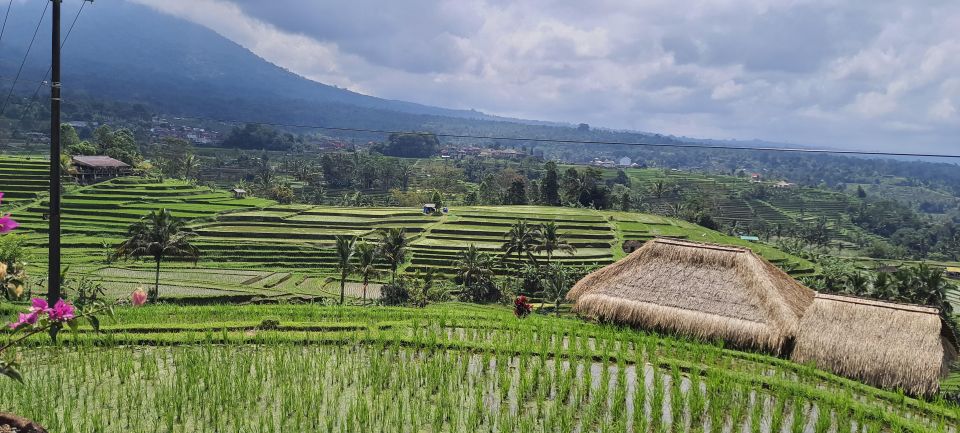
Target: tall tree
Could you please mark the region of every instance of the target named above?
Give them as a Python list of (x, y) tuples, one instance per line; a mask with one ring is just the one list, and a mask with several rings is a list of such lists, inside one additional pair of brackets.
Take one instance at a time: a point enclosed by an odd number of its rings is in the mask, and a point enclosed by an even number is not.
[(336, 258), (335, 268), (340, 276), (340, 297), (339, 302), (342, 306), (345, 301), (345, 286), (347, 277), (354, 272), (355, 268), (353, 261), (354, 254), (356, 253), (356, 248), (357, 236), (348, 236), (338, 235), (336, 238), (335, 252)]
[(519, 220), (510, 227), (509, 231), (503, 236), (507, 239), (500, 249), (504, 252), (503, 258), (505, 259), (512, 254), (516, 255), (517, 261), (517, 270), (518, 276), (523, 266), (523, 258), (527, 258), (532, 262), (536, 262), (532, 252), (536, 249), (538, 239), (540, 235), (536, 228), (532, 225), (528, 224), (526, 220)]
[(551, 206), (560, 206), (560, 188), (556, 164), (552, 161), (548, 161), (544, 167), (546, 171), (540, 189), (543, 204)]
[(381, 229), (379, 233), (379, 251), (381, 256), (386, 260), (390, 267), (391, 271), (391, 284), (396, 284), (397, 271), (399, 267), (406, 259), (406, 253), (408, 242), (405, 236), (405, 232), (403, 228), (390, 228), (386, 229)]
[(513, 205), (523, 205), (527, 204), (526, 183), (524, 177), (516, 176), (511, 182), (507, 190), (505, 197), (504, 204)]
[(542, 251), (547, 253), (547, 260), (548, 264), (551, 262), (554, 252), (559, 251), (572, 255), (576, 252), (576, 248), (565, 240), (564, 236), (559, 232), (559, 228), (555, 222), (551, 221), (546, 223), (541, 224), (538, 231), (540, 235), (536, 247), (536, 251)]
[(132, 258), (151, 257), (155, 262), (155, 284), (148, 294), (152, 301), (156, 301), (159, 297), (159, 283), (161, 262), (168, 257), (176, 257), (189, 258), (196, 261), (200, 254), (199, 249), (190, 243), (190, 239), (194, 234), (186, 230), (184, 221), (175, 217), (166, 209), (159, 209), (152, 212), (131, 225), (128, 230), (128, 239), (119, 245), (114, 254), (114, 258)]
[(375, 245), (365, 242), (360, 242), (356, 248), (356, 255), (357, 259), (356, 273), (361, 277), (363, 288), (362, 298), (365, 302), (368, 287), (371, 279), (377, 277), (381, 272), (374, 266), (377, 259), (377, 249)]
[(496, 291), (495, 289), (491, 290), (493, 274), (493, 258), (488, 254), (479, 250), (475, 244), (470, 244), (467, 250), (463, 251), (454, 265), (457, 271), (457, 279), (464, 287), (464, 297), (468, 300), (476, 302), (490, 301), (492, 296)]

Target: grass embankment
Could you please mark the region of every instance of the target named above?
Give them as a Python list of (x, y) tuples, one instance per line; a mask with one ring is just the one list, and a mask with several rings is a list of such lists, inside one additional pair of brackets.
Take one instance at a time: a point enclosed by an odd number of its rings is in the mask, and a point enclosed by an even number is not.
[(726, 431), (809, 431), (820, 432), (852, 430), (938, 432), (956, 431), (960, 409), (943, 403), (922, 401), (879, 390), (777, 358), (723, 349), (717, 346), (568, 319), (534, 316), (520, 322), (506, 308), (447, 303), (425, 309), (392, 308), (320, 307), (305, 305), (197, 307), (156, 306), (119, 311), (119, 324), (106, 326), (100, 336), (90, 331), (63, 335), (63, 347), (49, 347), (42, 337), (33, 341), (41, 345), (27, 351), (26, 386), (0, 381), (0, 408), (37, 419), (53, 431), (175, 431), (179, 430), (258, 431)]

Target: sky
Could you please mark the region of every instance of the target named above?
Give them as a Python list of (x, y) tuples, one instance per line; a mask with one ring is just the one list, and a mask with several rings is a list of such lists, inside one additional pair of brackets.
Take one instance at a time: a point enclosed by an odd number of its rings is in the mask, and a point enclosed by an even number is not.
[(204, 25), (274, 63), (310, 79), (375, 96), (452, 108), (475, 109), (491, 114), (714, 139), (759, 139), (838, 148), (869, 150), (960, 153), (960, 2), (953, 0), (710, 0), (514, 0), (129, 0)]

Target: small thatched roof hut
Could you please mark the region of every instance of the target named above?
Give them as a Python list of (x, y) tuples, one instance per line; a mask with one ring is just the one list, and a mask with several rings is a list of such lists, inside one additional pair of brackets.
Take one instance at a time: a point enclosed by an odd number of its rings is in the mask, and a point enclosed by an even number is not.
[(588, 316), (658, 330), (663, 330), (706, 339), (721, 339), (739, 347), (760, 349), (779, 354), (788, 346), (798, 329), (800, 319), (815, 293), (748, 249), (660, 238), (651, 241), (625, 258), (589, 275), (577, 283), (566, 297), (575, 302), (574, 311)]
[(799, 363), (813, 362), (820, 368), (879, 387), (891, 389), (901, 388), (912, 395), (929, 395), (938, 391), (940, 379), (948, 373), (950, 366), (957, 356), (957, 339), (941, 318), (938, 309), (834, 295), (817, 294), (813, 303), (803, 318), (792, 359)]

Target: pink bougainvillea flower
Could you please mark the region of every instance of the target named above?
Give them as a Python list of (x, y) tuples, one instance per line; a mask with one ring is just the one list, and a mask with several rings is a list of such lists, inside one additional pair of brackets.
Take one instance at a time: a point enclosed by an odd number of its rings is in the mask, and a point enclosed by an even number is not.
[(28, 313), (19, 313), (17, 321), (8, 325), (12, 329), (18, 329), (25, 325), (32, 325), (36, 323), (38, 319), (39, 312), (32, 312)]
[(40, 312), (44, 312), (49, 310), (49, 306), (46, 300), (42, 298), (33, 298), (31, 301), (31, 307), (30, 311), (39, 313)]
[(8, 215), (0, 217), (0, 234), (4, 234), (9, 232), (15, 229), (20, 225), (10, 217), (9, 213)]
[(136, 307), (144, 305), (147, 301), (148, 294), (141, 288), (138, 288), (132, 292), (131, 297), (131, 304)]
[(48, 310), (48, 315), (51, 321), (58, 322), (63, 322), (71, 320), (75, 317), (75, 311), (73, 306), (62, 299), (57, 301), (52, 310)]

